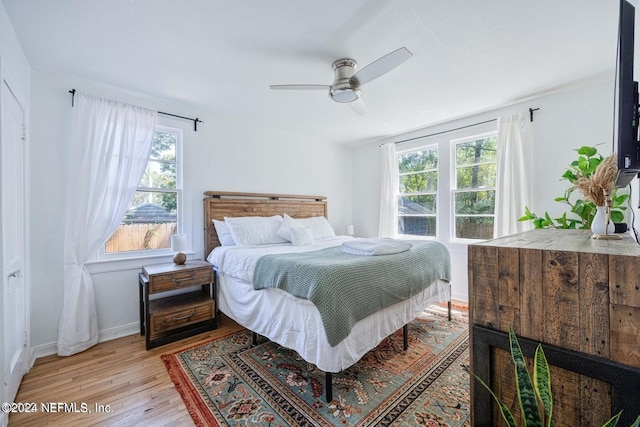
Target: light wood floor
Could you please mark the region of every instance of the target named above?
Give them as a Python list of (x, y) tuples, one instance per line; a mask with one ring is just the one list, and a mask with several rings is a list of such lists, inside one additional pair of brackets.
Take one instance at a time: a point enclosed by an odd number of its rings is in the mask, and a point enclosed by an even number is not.
[[(192, 426), (193, 422), (162, 361), (159, 355), (173, 352), (238, 331), (241, 327), (225, 316), (219, 316), (218, 329), (147, 351), (143, 335), (134, 335), (98, 344), (85, 352), (69, 357), (50, 356), (38, 359), (33, 367), (23, 380), (15, 400), (23, 403), (32, 402), (37, 404), (38, 413), (10, 414), (8, 426), (36, 426), (49, 425), (82, 426), (98, 425), (111, 426), (139, 426), (143, 425), (164, 426)], [(70, 412), (50, 413), (40, 413), (40, 404), (49, 402), (76, 403), (79, 412), (82, 403), (86, 403), (91, 413)], [(109, 406), (111, 412), (95, 413), (95, 404)]]
[[(134, 335), (98, 344), (85, 352), (69, 357), (48, 356), (37, 360), (34, 366), (24, 378), (15, 399), (16, 403), (37, 403), (38, 413), (10, 414), (9, 427), (54, 425), (75, 426), (193, 426), (193, 422), (162, 361), (159, 355), (175, 352), (210, 340), (228, 335), (244, 328), (222, 314), (218, 322), (218, 329), (147, 351), (143, 335)], [(41, 413), (39, 404), (48, 402), (76, 403), (79, 412), (82, 403), (86, 403), (91, 413), (62, 412), (58, 413)], [(95, 412), (95, 404), (109, 406), (111, 412)], [(466, 302), (453, 301), (454, 307), (466, 309)]]

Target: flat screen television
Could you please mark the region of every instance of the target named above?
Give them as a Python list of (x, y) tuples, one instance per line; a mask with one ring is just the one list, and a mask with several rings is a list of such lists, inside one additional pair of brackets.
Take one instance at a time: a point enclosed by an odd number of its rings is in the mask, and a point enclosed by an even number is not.
[(640, 143), (638, 139), (638, 84), (634, 79), (634, 63), (635, 7), (626, 0), (620, 0), (620, 16), (618, 32), (618, 47), (616, 85), (616, 105), (614, 142), (613, 147), (617, 155), (617, 163), (619, 171), (616, 184), (619, 188), (627, 186), (640, 171)]

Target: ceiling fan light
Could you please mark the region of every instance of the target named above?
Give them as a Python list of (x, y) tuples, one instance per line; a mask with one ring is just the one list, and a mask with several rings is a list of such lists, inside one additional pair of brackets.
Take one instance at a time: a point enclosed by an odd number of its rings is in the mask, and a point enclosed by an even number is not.
[(344, 103), (348, 103), (352, 102), (356, 100), (360, 97), (360, 90), (356, 88), (356, 89), (348, 87), (344, 88), (334, 88), (330, 91), (330, 95), (335, 102)]

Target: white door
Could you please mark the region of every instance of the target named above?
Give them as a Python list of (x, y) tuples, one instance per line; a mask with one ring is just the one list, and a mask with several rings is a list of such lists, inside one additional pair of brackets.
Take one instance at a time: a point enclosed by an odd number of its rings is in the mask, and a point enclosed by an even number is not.
[(25, 151), (25, 130), (24, 123), (25, 117), (23, 109), (6, 82), (2, 82), (1, 106), (2, 116), (1, 162), (2, 182), (1, 194), (2, 240), (2, 258), (3, 275), (2, 279), (3, 325), (4, 346), (3, 359), (3, 380), (0, 402), (13, 402), (18, 388), (27, 367), (27, 345), (28, 341), (27, 324), (27, 291), (24, 278), (25, 264), (25, 181), (24, 171)]

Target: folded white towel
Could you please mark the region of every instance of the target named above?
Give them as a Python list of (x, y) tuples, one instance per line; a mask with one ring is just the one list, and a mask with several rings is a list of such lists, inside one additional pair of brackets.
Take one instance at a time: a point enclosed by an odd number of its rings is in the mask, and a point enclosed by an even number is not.
[(410, 242), (388, 238), (359, 238), (357, 239), (349, 240), (342, 243), (342, 250), (347, 253), (358, 255), (371, 256), (394, 254), (409, 250), (413, 246)]

